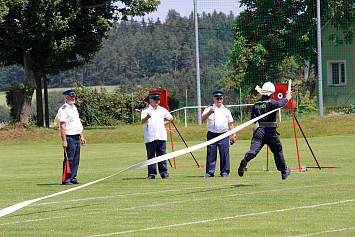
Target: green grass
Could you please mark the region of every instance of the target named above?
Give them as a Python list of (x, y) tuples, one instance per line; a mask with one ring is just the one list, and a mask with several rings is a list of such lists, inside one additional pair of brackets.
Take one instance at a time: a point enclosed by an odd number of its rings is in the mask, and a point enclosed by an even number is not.
[[(322, 117), (318, 117), (302, 118), (298, 119), (301, 126), (304, 132), (307, 137), (319, 137), (339, 135), (355, 135), (355, 113), (348, 115), (330, 115)], [(86, 140), (91, 144), (122, 143), (144, 143), (142, 124), (131, 125), (112, 127), (93, 127), (85, 128), (84, 133)], [(39, 128), (7, 130), (4, 129), (0, 130), (0, 144), (44, 144), (59, 144), (61, 139), (57, 127), (50, 129)], [(192, 141), (201, 141), (206, 139), (206, 124), (204, 123), (200, 126), (195, 123), (188, 123), (187, 128), (183, 122), (175, 121), (176, 126), (188, 145)], [(294, 128), (292, 119), (284, 117), (278, 129), (281, 139), (286, 138), (294, 138)], [(252, 124), (250, 126), (242, 130), (237, 133), (237, 140), (250, 140), (252, 135)], [(181, 141), (178, 133), (171, 124), (173, 137), (173, 141)], [(299, 139), (304, 139), (302, 134), (296, 123), (297, 135)], [(234, 123), (235, 127), (241, 124), (240, 120)]]
[[(294, 236), (346, 229), (338, 232), (323, 233), (316, 236), (355, 236), (355, 176), (354, 149), (355, 137), (353, 133), (348, 135), (317, 137), (310, 137), (309, 141), (321, 166), (340, 166), (340, 169), (310, 169), (306, 172), (293, 171), (287, 180), (281, 180), (281, 175), (276, 170), (272, 158), (269, 165), (271, 172), (263, 172), (263, 167), (266, 163), (266, 148), (258, 156), (248, 164), (248, 170), (242, 178), (238, 176), (236, 170), (241, 159), (250, 146), (250, 140), (239, 140), (230, 148), (231, 158), (231, 175), (227, 178), (218, 177), (205, 179), (205, 167), (197, 168), (189, 153), (176, 158), (177, 169), (169, 169), (170, 179), (145, 180), (147, 173), (146, 167), (122, 173), (105, 180), (72, 192), (43, 200), (0, 218), (0, 236), (88, 236), (105, 234), (131, 236)], [(46, 131), (50, 135), (48, 141), (32, 137), (33, 142), (19, 143), (1, 143), (0, 178), (1, 182), (0, 209), (28, 200), (52, 194), (71, 188), (60, 185), (61, 179), (62, 149), (60, 145), (58, 131)], [(85, 131), (89, 142), (82, 150), (81, 162), (78, 177), (79, 181), (86, 183), (108, 176), (147, 159), (144, 142), (132, 142), (116, 140), (100, 141), (90, 142), (96, 136), (115, 134), (119, 132), (130, 137), (130, 129), (122, 127), (113, 129), (94, 129)], [(298, 161), (294, 138), (282, 138), (285, 156), (288, 166), (292, 168), (298, 168)], [(304, 140), (300, 138), (299, 143), (301, 165), (316, 166), (315, 162)], [(192, 152), (200, 164), (205, 164), (206, 148)], [(204, 135), (200, 140), (186, 139), (190, 147), (204, 141)], [(184, 144), (176, 139), (175, 150), (184, 148)], [(132, 128), (132, 133), (141, 126)], [(23, 136), (31, 136), (37, 133), (31, 133)], [(172, 149), (168, 143), (168, 153)], [(198, 136), (191, 133), (188, 137)], [(141, 135), (136, 135), (138, 141)]]

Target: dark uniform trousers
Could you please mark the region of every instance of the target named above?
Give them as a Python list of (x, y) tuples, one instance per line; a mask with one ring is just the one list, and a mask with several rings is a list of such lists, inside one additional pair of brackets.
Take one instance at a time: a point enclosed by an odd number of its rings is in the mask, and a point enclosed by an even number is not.
[[(210, 176), (214, 176), (215, 169), (217, 157), (217, 148), (218, 146), (220, 157), (220, 175), (227, 174), (227, 176), (230, 172), (230, 168), (229, 147), (229, 137), (220, 140), (214, 143), (207, 146), (207, 159), (206, 170), (206, 174)], [(207, 141), (212, 139), (224, 133), (215, 133), (208, 131), (207, 136)]]
[(254, 133), (252, 138), (250, 150), (245, 155), (244, 159), (248, 162), (256, 156), (265, 144), (267, 144), (270, 148), (274, 155), (274, 158), (277, 169), (283, 173), (284, 173), (286, 169), (286, 165), (282, 149), (282, 144), (279, 138), (278, 139), (278, 134), (275, 128), (261, 127), (259, 127)]
[[(154, 158), (155, 158), (155, 153), (158, 157), (159, 156), (166, 154), (166, 141), (162, 140), (157, 140), (147, 143), (145, 143), (146, 145), (147, 154), (148, 160)], [(168, 172), (167, 162), (165, 161), (161, 161), (163, 162), (158, 162), (158, 166), (159, 172), (162, 178), (169, 176)], [(152, 165), (148, 165), (148, 176), (156, 177), (157, 173), (156, 164), (150, 164)]]
[[(66, 150), (67, 150), (68, 159), (71, 171), (70, 178), (63, 181), (64, 182), (68, 182), (77, 181), (76, 178), (78, 170), (80, 157), (80, 152), (81, 144), (80, 135), (66, 135), (68, 145)], [(64, 169), (66, 160), (66, 155), (64, 151), (63, 171), (64, 173)]]

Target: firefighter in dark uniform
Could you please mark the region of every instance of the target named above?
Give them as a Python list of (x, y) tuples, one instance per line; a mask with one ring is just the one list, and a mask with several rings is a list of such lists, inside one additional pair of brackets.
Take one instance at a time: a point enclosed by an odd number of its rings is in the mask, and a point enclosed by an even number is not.
[[(243, 177), (246, 166), (248, 162), (254, 158), (259, 152), (266, 143), (269, 146), (274, 155), (274, 158), (277, 169), (282, 173), (282, 179), (286, 179), (291, 172), (291, 168), (287, 168), (282, 149), (282, 144), (278, 136), (279, 134), (276, 130), (277, 126), (276, 119), (276, 111), (262, 118), (256, 122), (253, 128), (253, 137), (251, 141), (250, 149), (242, 160), (238, 169), (238, 175)], [(287, 92), (286, 97), (278, 101), (273, 98), (275, 90), (275, 86), (270, 82), (266, 82), (261, 89), (258, 85), (255, 89), (263, 96), (254, 104), (252, 110), (251, 119), (255, 118), (261, 115), (278, 108), (285, 106), (292, 97), (292, 92)]]

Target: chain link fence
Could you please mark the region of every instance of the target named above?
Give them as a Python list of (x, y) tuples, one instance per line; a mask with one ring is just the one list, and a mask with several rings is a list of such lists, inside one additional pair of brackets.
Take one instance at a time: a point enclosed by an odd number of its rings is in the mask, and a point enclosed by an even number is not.
[[(302, 6), (292, 1), (242, 1), (252, 5), (240, 7), (240, 1), (197, 0), (197, 11), (199, 15), (205, 14), (198, 9), (212, 9), (224, 7), (237, 12), (241, 11), (241, 15), (235, 16), (235, 23), (232, 29), (224, 28), (222, 22), (214, 22), (209, 28), (204, 25), (198, 28), (200, 49), (209, 49), (209, 52), (200, 51), (201, 83), (201, 89), (202, 105), (206, 105), (212, 102), (212, 92), (217, 89), (225, 89), (225, 104), (236, 105), (252, 103), (254, 97), (258, 95), (254, 89), (257, 84), (261, 86), (263, 82), (270, 81), (277, 83), (283, 83), (292, 78), (296, 113), (302, 115), (317, 114), (320, 94), (323, 99), (324, 114), (335, 113), (355, 113), (355, 95), (355, 41), (346, 41), (346, 32), (337, 27), (335, 20), (328, 18), (327, 12), (332, 8), (339, 9), (340, 5), (335, 7), (336, 1), (321, 1), (321, 32), (317, 32), (315, 20), (317, 16), (315, 1), (304, 1), (308, 8), (300, 8), (298, 13), (292, 13), (288, 5), (293, 4), (295, 8)], [(227, 49), (233, 54), (244, 57), (237, 57), (233, 63), (239, 64), (243, 59), (248, 61), (247, 68), (241, 66), (229, 65), (226, 61), (217, 66), (212, 58), (203, 56), (217, 54)], [(217, 31), (231, 39), (230, 44), (219, 49), (217, 45), (206, 47), (212, 39), (207, 37), (211, 31)], [(256, 66), (255, 59), (234, 51), (244, 49), (236, 47), (237, 41), (242, 38), (246, 39), (244, 46), (254, 50), (253, 57), (261, 56), (259, 67)], [(322, 75), (318, 75), (317, 38), (317, 33), (321, 33), (321, 59)], [(352, 26), (350, 21), (342, 21), (342, 28), (349, 30)], [(247, 115), (249, 110), (244, 111), (236, 109), (235, 117), (240, 118), (242, 114)], [(207, 74), (204, 69), (216, 66), (216, 72)], [(257, 48), (249, 45), (261, 42), (260, 51), (256, 52)], [(288, 37), (300, 37), (296, 40), (283, 37), (288, 33)], [(320, 81), (322, 81), (322, 94), (318, 90)], [(284, 23), (283, 14), (289, 19)], [(281, 13), (275, 12), (275, 6)], [(254, 19), (250, 17), (258, 17), (261, 19)], [(192, 109), (189, 113), (196, 113)], [(249, 35), (248, 30), (254, 33)], [(281, 27), (285, 27), (282, 33)]]

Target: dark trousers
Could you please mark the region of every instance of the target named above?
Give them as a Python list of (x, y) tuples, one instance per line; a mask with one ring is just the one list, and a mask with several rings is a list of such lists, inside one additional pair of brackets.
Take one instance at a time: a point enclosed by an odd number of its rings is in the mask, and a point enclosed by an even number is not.
[[(154, 158), (154, 157), (166, 154), (166, 142), (162, 140), (157, 140), (147, 143), (145, 143), (146, 145), (147, 154), (148, 160)], [(158, 166), (159, 172), (162, 178), (170, 176), (169, 175), (167, 171), (168, 171), (167, 162), (165, 161), (161, 161), (163, 162), (158, 162)], [(148, 165), (148, 176), (156, 177), (157, 173), (156, 164), (150, 164), (152, 165)]]
[(274, 155), (274, 159), (277, 169), (283, 173), (286, 171), (286, 165), (285, 160), (283, 155), (282, 144), (275, 129), (266, 128), (262, 127), (260, 127), (254, 132), (253, 137), (251, 143), (250, 149), (245, 155), (244, 159), (248, 162), (254, 158), (255, 158), (265, 144), (267, 144)]
[[(217, 146), (219, 151), (220, 157), (220, 175), (229, 174), (230, 172), (230, 168), (229, 147), (229, 137), (227, 137), (207, 146), (207, 150), (206, 169), (206, 175), (210, 176), (214, 176), (215, 169), (217, 157)], [(208, 131), (207, 136), (207, 140), (210, 140), (222, 134), (223, 133), (215, 133)]]
[[(68, 135), (66, 136), (68, 145), (66, 150), (67, 152), (69, 164), (71, 172), (70, 177), (62, 182), (66, 182), (77, 181), (76, 178), (78, 170), (80, 158), (80, 152), (81, 144), (80, 135)], [(66, 155), (64, 151), (63, 171), (64, 173), (64, 168), (66, 160)]]

